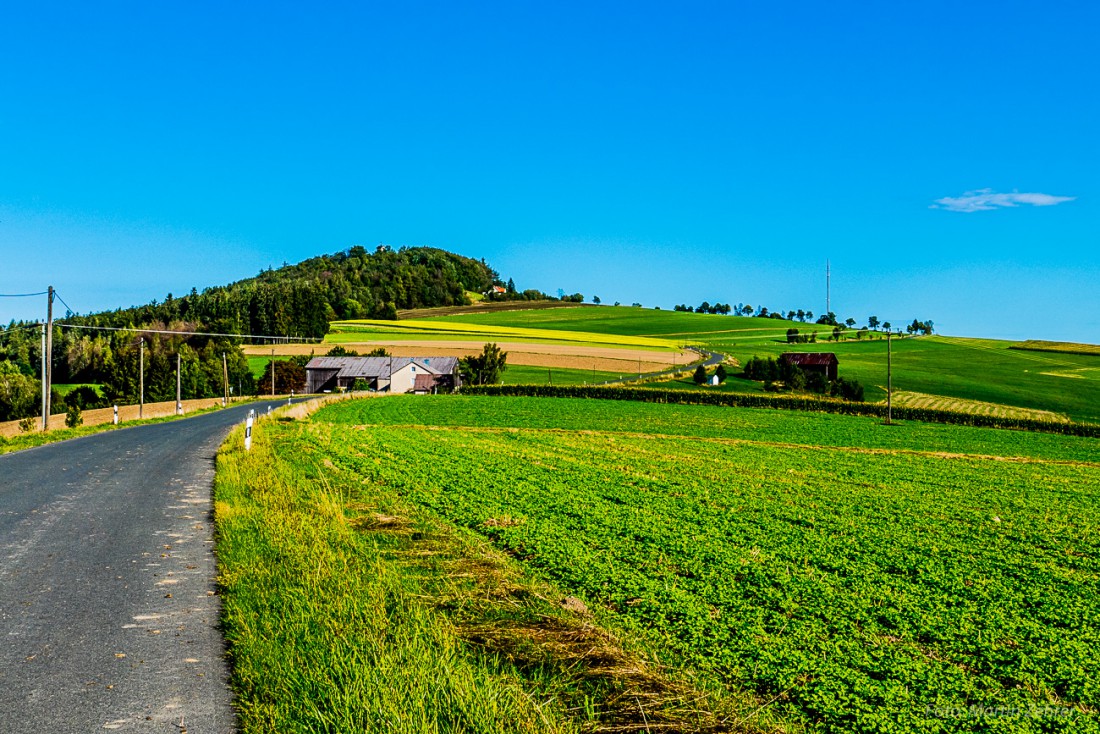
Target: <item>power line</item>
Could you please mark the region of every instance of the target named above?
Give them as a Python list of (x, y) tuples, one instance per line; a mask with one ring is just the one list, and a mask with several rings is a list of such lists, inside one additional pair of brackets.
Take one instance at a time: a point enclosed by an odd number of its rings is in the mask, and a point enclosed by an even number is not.
[(0, 297), (9, 298), (30, 297), (46, 295), (48, 294), (48, 291), (41, 292), (19, 294), (0, 294)]
[(68, 312), (75, 315), (75, 310), (70, 307), (60, 296), (55, 289), (54, 293), (54, 297), (62, 303), (66, 308)]
[(128, 332), (143, 334), (166, 334), (173, 335), (222, 337), (246, 339), (266, 339), (290, 343), (291, 340), (298, 342), (320, 342), (321, 339), (309, 337), (305, 338), (297, 337), (266, 335), (238, 334), (186, 331), (124, 327), (111, 327), (56, 323), (57, 328), (78, 329), (105, 331)]
[(8, 334), (20, 331), (35, 329), (41, 329), (41, 323), (34, 323), (29, 325), (14, 327), (7, 329), (0, 330), (0, 337), (4, 336)]

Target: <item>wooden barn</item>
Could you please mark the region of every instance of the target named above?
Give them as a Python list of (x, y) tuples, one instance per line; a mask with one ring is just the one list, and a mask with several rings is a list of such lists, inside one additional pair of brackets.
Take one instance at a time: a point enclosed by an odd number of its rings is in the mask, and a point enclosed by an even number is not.
[(307, 393), (319, 393), (351, 388), (357, 380), (362, 380), (371, 391), (402, 393), (425, 393), (448, 392), (460, 386), (457, 357), (315, 357), (306, 365), (307, 381)]
[(836, 380), (838, 376), (838, 359), (834, 353), (787, 352), (780, 355), (780, 360), (786, 363), (795, 365), (807, 372), (819, 372), (825, 375), (829, 380)]

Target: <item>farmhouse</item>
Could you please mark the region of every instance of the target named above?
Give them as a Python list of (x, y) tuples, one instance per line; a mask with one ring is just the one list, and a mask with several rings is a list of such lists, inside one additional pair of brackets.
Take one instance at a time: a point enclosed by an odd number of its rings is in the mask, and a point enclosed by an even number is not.
[(819, 372), (825, 375), (829, 380), (836, 380), (838, 375), (838, 359), (834, 353), (818, 353), (788, 352), (780, 355), (780, 359), (786, 363), (795, 365), (807, 372)]
[(358, 379), (365, 382), (369, 390), (399, 393), (432, 393), (451, 390), (460, 386), (461, 382), (458, 373), (458, 359), (454, 357), (315, 357), (306, 365), (307, 381), (307, 392), (314, 393), (351, 388)]

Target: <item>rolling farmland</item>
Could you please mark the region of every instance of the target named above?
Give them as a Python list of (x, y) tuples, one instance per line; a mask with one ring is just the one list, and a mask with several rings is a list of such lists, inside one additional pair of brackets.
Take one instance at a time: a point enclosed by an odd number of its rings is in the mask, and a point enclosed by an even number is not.
[[(779, 727), (820, 731), (1100, 731), (1095, 710), (1100, 643), (1100, 561), (1095, 522), (1100, 507), (1100, 441), (1089, 439), (924, 424), (884, 427), (869, 419), (754, 410), (576, 400), (443, 397), (352, 401), (321, 410), (307, 428), (281, 427), (273, 440), (357, 483), (333, 488), (349, 507), (377, 491), (519, 558), (523, 567), (599, 611), (608, 626), (657, 652), (669, 669), (774, 715)], [(956, 718), (969, 705), (1045, 714)]]
[[(1016, 342), (938, 336), (895, 339), (893, 346), (894, 389), (934, 396), (1063, 414), (1076, 421), (1100, 422), (1100, 357), (1083, 353), (1025, 351), (1013, 348)], [(838, 355), (841, 375), (860, 381), (866, 387), (866, 399), (873, 402), (885, 399), (886, 344), (882, 334), (870, 333), (867, 339), (832, 342), (824, 341), (831, 327), (778, 320), (600, 306), (596, 308), (569, 308), (447, 316), (436, 320), (512, 328), (541, 328), (664, 339), (683, 345), (696, 345), (728, 354), (742, 364), (753, 356), (772, 357), (787, 351), (831, 351)], [(819, 333), (818, 343), (788, 345), (784, 340), (788, 327)], [(731, 380), (720, 389), (760, 391), (759, 383)], [(1080, 352), (1083, 345), (1073, 345)]]

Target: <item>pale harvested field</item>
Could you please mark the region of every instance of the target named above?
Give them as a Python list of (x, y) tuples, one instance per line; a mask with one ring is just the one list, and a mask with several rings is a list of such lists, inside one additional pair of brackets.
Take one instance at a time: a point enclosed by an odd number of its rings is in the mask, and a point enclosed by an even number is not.
[[(659, 371), (675, 365), (682, 365), (699, 358), (693, 352), (664, 352), (607, 347), (509, 342), (496, 342), (508, 355), (508, 364), (567, 369), (593, 369), (606, 372), (637, 372), (640, 359), (642, 372)], [(346, 348), (364, 354), (378, 347), (383, 347), (395, 356), (450, 356), (461, 357), (480, 353), (485, 341), (459, 341), (403, 340), (376, 340), (340, 344)], [(331, 346), (327, 344), (288, 344), (271, 346), (243, 346), (244, 354), (252, 356), (269, 356), (273, 347), (278, 356), (313, 354), (323, 355)]]
[[(146, 419), (170, 416), (175, 415), (175, 401), (156, 403), (146, 403), (141, 416)], [(99, 409), (87, 410), (82, 413), (83, 425), (91, 426), (109, 423), (113, 420), (113, 409), (109, 407)], [(182, 400), (184, 415), (198, 410), (221, 406), (222, 402), (221, 398)], [(137, 420), (139, 416), (139, 405), (124, 405), (119, 407), (119, 422)], [(21, 434), (18, 421), (0, 423), (0, 436), (9, 437)], [(58, 413), (50, 416), (48, 425), (50, 430), (65, 428), (66, 413)], [(35, 419), (35, 431), (40, 430), (41, 417)]]
[(1069, 422), (1068, 416), (1050, 411), (1022, 408), (994, 403), (932, 395), (915, 392), (895, 391), (893, 395), (893, 405), (899, 407), (907, 407), (950, 411), (981, 415), (986, 415), (1004, 418), (1023, 419), (1057, 422)]

